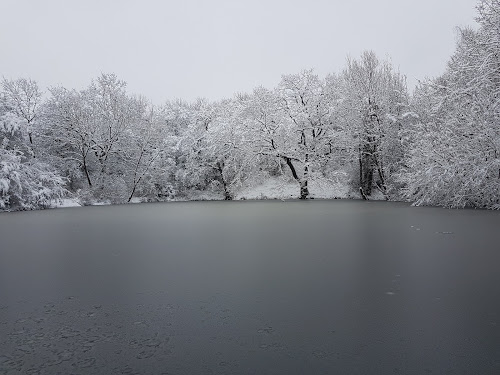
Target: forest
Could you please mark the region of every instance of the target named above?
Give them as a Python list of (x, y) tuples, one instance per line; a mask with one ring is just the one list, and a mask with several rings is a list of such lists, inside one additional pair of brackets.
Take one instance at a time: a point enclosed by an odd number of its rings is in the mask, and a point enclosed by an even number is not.
[(144, 97), (128, 94), (125, 82), (113, 74), (102, 74), (82, 90), (53, 86), (43, 93), (36, 82), (27, 78), (3, 79), (0, 88), (0, 210), (9, 211), (47, 208), (63, 197), (76, 197), (83, 205), (97, 202), (126, 203), (137, 197), (148, 201), (191, 200), (200, 192), (212, 192), (230, 201), (250, 182), (277, 177), (294, 181), (299, 199), (309, 199), (311, 182), (319, 178), (340, 181), (349, 187), (350, 197), (368, 200), (380, 195), (387, 200), (453, 208), (477, 208), (500, 209), (500, 0), (481, 0), (477, 6), (477, 28), (459, 28), (456, 48), (441, 76), (422, 80), (411, 94), (403, 74), (369, 50), (354, 58), (347, 58), (344, 69), (321, 78), (311, 69), (284, 76), (275, 88), (256, 87), (251, 93), (237, 93), (232, 98), (212, 102), (202, 98), (192, 102), (176, 100), (157, 106)]

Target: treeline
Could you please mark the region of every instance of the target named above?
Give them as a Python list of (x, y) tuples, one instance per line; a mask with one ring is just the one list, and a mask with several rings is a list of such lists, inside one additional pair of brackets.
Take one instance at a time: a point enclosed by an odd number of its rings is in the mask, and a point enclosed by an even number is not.
[(214, 191), (229, 201), (248, 182), (259, 176), (287, 176), (296, 181), (300, 199), (308, 199), (310, 181), (318, 177), (327, 178), (343, 175), (353, 194), (368, 200), (376, 192), (389, 200), (407, 200), (419, 205), (441, 205), (447, 207), (469, 207), (500, 208), (500, 28), (500, 0), (483, 0), (477, 5), (479, 30), (461, 29), (455, 53), (442, 76), (420, 83), (412, 97), (408, 92), (404, 76), (395, 70), (389, 62), (379, 60), (373, 52), (365, 52), (357, 59), (348, 59), (343, 71), (320, 78), (312, 70), (284, 76), (276, 88), (268, 89), (261, 87), (215, 103), (200, 99), (194, 102), (172, 101), (160, 106), (152, 106), (145, 98), (128, 95), (125, 83), (112, 74), (103, 74), (81, 91), (56, 86), (43, 95), (35, 82), (29, 79), (3, 80), (0, 98), (0, 209), (9, 210), (43, 208), (69, 193), (78, 196), (84, 204), (96, 201), (126, 202), (137, 196), (153, 201), (189, 198), (195, 191)]

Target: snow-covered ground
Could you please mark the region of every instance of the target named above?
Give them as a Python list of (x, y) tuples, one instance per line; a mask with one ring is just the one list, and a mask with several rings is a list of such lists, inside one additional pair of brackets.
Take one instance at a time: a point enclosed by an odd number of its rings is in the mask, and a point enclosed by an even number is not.
[[(295, 199), (299, 198), (300, 192), (299, 184), (295, 181), (281, 178), (270, 178), (262, 182), (245, 188), (236, 194), (235, 200), (248, 199)], [(324, 178), (319, 178), (309, 181), (310, 198), (317, 198), (330, 199), (341, 198), (350, 198), (349, 193), (349, 187), (345, 184), (328, 180)]]
[(179, 198), (174, 198), (173, 201), (205, 201), (224, 200), (224, 196), (222, 192), (204, 191), (198, 190), (194, 190), (196, 191), (190, 191), (188, 196), (187, 197)]
[(53, 208), (57, 208), (74, 207), (78, 207), (83, 206), (79, 203), (79, 199), (75, 198), (65, 198), (58, 201), (54, 201), (52, 207)]
[[(265, 178), (258, 178), (252, 183), (240, 189), (235, 195), (235, 200), (298, 199), (300, 194), (300, 188), (298, 183), (294, 180), (283, 177), (269, 177)], [(320, 177), (309, 180), (309, 186), (310, 198), (321, 199), (361, 199), (360, 195), (352, 192), (346, 183)], [(197, 201), (224, 200), (224, 194), (210, 191), (195, 191), (190, 193), (189, 197), (183, 198), (172, 199), (172, 201)], [(54, 202), (53, 208), (84, 206), (80, 202), (78, 198), (66, 198), (58, 202)], [(374, 190), (369, 200), (384, 200), (384, 196), (378, 191)], [(140, 203), (147, 200), (139, 197), (133, 197), (130, 203)], [(91, 205), (106, 205), (111, 204), (108, 202), (95, 202)]]
[[(52, 208), (58, 208), (75, 207), (79, 207), (83, 206), (79, 198), (65, 198), (60, 200), (56, 200), (52, 202)], [(108, 201), (100, 202), (96, 201), (91, 204), (96, 206), (103, 205), (109, 205), (112, 203)], [(145, 200), (139, 197), (133, 197), (130, 203), (141, 203)]]

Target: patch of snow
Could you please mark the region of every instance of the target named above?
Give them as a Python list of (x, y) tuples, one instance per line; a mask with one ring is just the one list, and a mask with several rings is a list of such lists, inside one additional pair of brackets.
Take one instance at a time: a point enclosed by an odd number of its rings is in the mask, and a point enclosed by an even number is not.
[(98, 201), (96, 202), (91, 202), (93, 203), (90, 205), (96, 206), (100, 206), (109, 205), (113, 204), (109, 201)]
[(78, 202), (80, 201), (76, 198), (65, 198), (63, 199), (57, 200), (53, 202), (52, 207), (55, 208), (78, 207), (79, 207), (82, 205)]
[(332, 181), (325, 178), (316, 178), (309, 183), (311, 197), (315, 198), (330, 199), (349, 198), (349, 186), (345, 183)]
[(374, 200), (378, 201), (382, 200), (386, 200), (386, 198), (383, 193), (380, 190), (374, 189), (372, 190), (372, 194), (369, 196), (368, 197), (369, 200)]
[(189, 191), (189, 194), (185, 197), (179, 197), (171, 200), (174, 201), (205, 201), (224, 200), (224, 196), (222, 193), (210, 191), (211, 190), (203, 191), (199, 190), (195, 190), (193, 191)]
[[(298, 182), (289, 179), (276, 177), (272, 177), (257, 184), (244, 188), (236, 194), (235, 200), (256, 199), (298, 199), (300, 194), (300, 188)], [(349, 198), (349, 187), (343, 183), (329, 180), (325, 178), (315, 178), (310, 180), (308, 185), (311, 198), (324, 199), (345, 198)]]
[(294, 199), (299, 198), (299, 187), (298, 183), (280, 178), (270, 178), (264, 181), (260, 184), (242, 189), (242, 190), (235, 195), (235, 200), (256, 199)]

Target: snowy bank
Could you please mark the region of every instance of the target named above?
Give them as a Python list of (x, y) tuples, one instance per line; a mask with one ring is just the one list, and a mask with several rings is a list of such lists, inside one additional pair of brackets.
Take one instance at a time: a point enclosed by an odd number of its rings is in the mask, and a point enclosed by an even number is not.
[[(256, 199), (298, 199), (300, 191), (299, 185), (296, 181), (280, 178), (269, 178), (261, 183), (244, 188), (236, 194), (235, 200)], [(317, 178), (309, 182), (310, 198), (325, 199), (331, 199), (352, 198), (349, 194), (349, 188), (347, 184), (329, 180), (325, 178)]]

